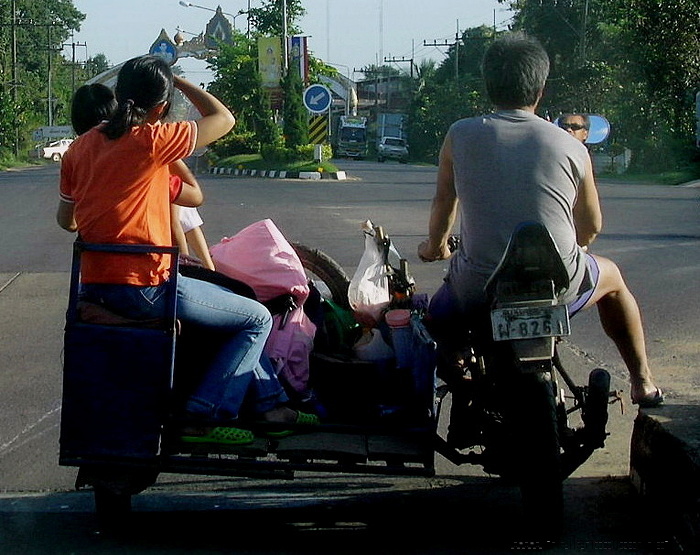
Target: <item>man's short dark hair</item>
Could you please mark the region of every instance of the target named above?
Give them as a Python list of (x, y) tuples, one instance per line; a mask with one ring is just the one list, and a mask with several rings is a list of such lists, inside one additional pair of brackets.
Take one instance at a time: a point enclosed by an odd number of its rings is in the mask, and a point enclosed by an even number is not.
[(549, 71), (549, 58), (545, 50), (537, 40), (522, 33), (510, 33), (496, 40), (487, 50), (483, 59), (482, 72), (489, 98), (498, 107), (509, 109), (521, 108), (535, 105), (538, 100), (538, 96), (544, 88)]

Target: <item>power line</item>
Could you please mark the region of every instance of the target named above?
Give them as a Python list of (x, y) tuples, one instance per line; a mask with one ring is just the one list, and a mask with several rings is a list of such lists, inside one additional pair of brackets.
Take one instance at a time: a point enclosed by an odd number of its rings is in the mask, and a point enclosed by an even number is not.
[(430, 43), (425, 40), (423, 42), (424, 46), (455, 48), (455, 79), (458, 80), (459, 76), (459, 41), (460, 43), (458, 32), (455, 36), (454, 42), (449, 42), (448, 39), (443, 39), (444, 43), (440, 43), (436, 40)]
[(397, 63), (410, 62), (410, 75), (412, 79), (414, 75), (413, 69), (414, 67), (414, 60), (412, 57), (407, 59), (404, 55), (400, 58), (396, 57), (385, 57), (383, 62), (393, 63)]

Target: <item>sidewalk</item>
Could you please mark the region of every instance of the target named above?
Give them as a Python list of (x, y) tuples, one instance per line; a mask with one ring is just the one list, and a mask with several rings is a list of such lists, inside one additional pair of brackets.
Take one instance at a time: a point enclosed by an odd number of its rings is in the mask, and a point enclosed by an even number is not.
[(696, 399), (674, 399), (673, 403), (668, 403), (654, 409), (640, 409), (634, 424), (631, 442), (630, 459), (630, 477), (634, 486), (648, 506), (650, 512), (672, 531), (678, 546), (686, 553), (700, 553), (700, 401)]

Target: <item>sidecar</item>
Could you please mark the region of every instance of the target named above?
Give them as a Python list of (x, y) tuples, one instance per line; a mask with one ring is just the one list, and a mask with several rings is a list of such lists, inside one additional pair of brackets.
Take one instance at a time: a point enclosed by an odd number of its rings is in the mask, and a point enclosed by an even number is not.
[[(108, 516), (130, 510), (131, 496), (149, 488), (161, 473), (277, 478), (294, 478), (296, 472), (348, 473), (373, 475), (430, 476), (434, 474), (434, 441), (437, 423), (435, 384), (436, 347), (417, 315), (411, 321), (410, 356), (414, 363), (410, 373), (336, 353), (312, 352), (310, 363), (310, 379), (328, 415), (319, 426), (284, 437), (271, 438), (262, 433), (253, 444), (238, 446), (182, 443), (179, 436), (184, 423), (180, 407), (187, 385), (186, 342), (179, 336), (176, 307), (177, 252), (175, 248), (132, 245), (99, 245), (76, 242), (74, 247), (69, 302), (66, 321), (59, 465), (79, 467), (76, 487), (94, 487), (97, 513)], [(171, 256), (171, 279), (168, 283), (168, 308), (160, 318), (147, 321), (127, 320), (79, 299), (81, 256), (92, 251), (130, 253), (137, 257), (151, 252)]]

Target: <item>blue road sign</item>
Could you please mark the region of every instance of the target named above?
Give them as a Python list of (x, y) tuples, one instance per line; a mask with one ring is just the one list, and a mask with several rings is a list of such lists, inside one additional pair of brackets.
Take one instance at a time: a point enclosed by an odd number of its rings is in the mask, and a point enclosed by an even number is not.
[(153, 44), (149, 52), (149, 54), (163, 58), (166, 61), (171, 65), (173, 65), (177, 59), (177, 50), (174, 44), (169, 41), (164, 39), (160, 39)]
[(303, 94), (303, 100), (304, 104), (309, 111), (313, 113), (325, 113), (330, 107), (332, 99), (331, 92), (326, 86), (318, 84), (313, 84), (306, 88)]

